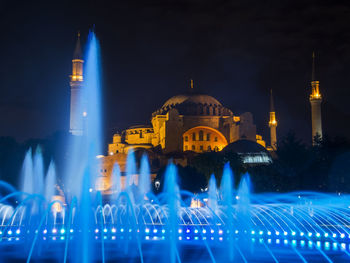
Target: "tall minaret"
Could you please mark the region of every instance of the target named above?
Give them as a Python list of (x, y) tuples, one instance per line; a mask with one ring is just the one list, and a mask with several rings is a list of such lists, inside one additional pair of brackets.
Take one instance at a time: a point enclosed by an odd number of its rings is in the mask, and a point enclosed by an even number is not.
[(83, 65), (84, 61), (82, 59), (82, 55), (80, 41), (80, 34), (78, 31), (78, 37), (73, 57), (72, 64), (72, 74), (70, 77), (71, 96), (70, 109), (70, 133), (73, 135), (83, 135), (83, 118), (85, 113), (82, 106), (82, 99), (83, 77)]
[(277, 124), (275, 112), (273, 97), (272, 90), (271, 88), (270, 95), (270, 117), (269, 121), (270, 133), (270, 144), (272, 149), (275, 150), (277, 149), (277, 135), (276, 130)]
[(316, 135), (320, 136), (321, 139), (322, 137), (322, 126), (321, 111), (321, 107), (322, 97), (319, 90), (319, 83), (320, 82), (315, 79), (315, 54), (313, 51), (312, 58), (313, 62), (312, 63), (312, 75), (311, 86), (312, 90), (310, 96), (311, 109), (312, 117), (312, 142), (314, 146), (316, 144), (315, 139), (314, 141)]

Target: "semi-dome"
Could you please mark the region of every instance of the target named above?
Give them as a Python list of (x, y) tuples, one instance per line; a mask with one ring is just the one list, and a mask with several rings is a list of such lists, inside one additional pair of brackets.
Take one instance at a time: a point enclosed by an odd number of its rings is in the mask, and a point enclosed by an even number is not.
[(223, 106), (218, 100), (211, 96), (206, 94), (191, 93), (189, 94), (182, 94), (174, 96), (167, 100), (160, 109), (153, 113), (153, 115), (162, 114), (166, 114), (169, 110), (173, 109), (177, 109), (180, 115), (205, 115), (222, 116), (233, 115), (231, 111)]

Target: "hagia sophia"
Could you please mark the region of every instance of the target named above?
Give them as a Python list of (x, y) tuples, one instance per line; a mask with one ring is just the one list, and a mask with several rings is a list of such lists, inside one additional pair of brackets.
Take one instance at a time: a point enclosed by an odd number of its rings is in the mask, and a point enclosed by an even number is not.
[[(184, 93), (170, 98), (154, 112), (150, 114), (150, 122), (127, 128), (120, 133), (114, 134), (111, 142), (108, 146), (108, 154), (100, 158), (99, 178), (96, 186), (96, 190), (107, 191), (111, 186), (110, 180), (114, 163), (118, 163), (122, 172), (124, 172), (128, 152), (140, 150), (147, 152), (151, 163), (156, 159), (158, 164), (162, 162), (167, 162), (166, 154), (177, 153), (184, 153), (180, 159), (173, 158), (174, 162), (186, 166), (186, 158), (182, 158), (187, 154), (200, 154), (206, 152), (228, 150), (235, 152), (242, 157), (242, 162), (251, 165), (267, 165), (273, 161), (273, 153), (277, 148), (277, 122), (271, 90), (269, 120), (266, 126), (270, 131), (270, 138), (266, 140), (256, 132), (253, 115), (249, 112), (237, 115), (212, 96), (196, 92), (193, 80), (190, 80), (189, 87), (184, 87)], [(82, 119), (85, 112), (77, 112), (75, 105), (84, 86), (83, 77), (83, 62), (79, 36), (72, 61), (73, 69), (70, 78), (71, 93), (70, 134), (78, 136), (83, 135)], [(321, 103), (322, 99), (319, 89), (319, 82), (315, 79), (313, 62), (313, 69), (310, 98), (312, 117), (312, 139), (317, 135), (322, 136), (321, 111)], [(124, 181), (121, 182), (123, 188)]]

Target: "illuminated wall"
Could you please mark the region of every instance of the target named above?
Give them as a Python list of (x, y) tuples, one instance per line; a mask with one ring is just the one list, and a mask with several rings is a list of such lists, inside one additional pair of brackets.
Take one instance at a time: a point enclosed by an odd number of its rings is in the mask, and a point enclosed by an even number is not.
[(198, 126), (193, 128), (192, 128), (187, 131), (183, 134), (183, 151), (188, 151), (190, 150), (196, 152), (216, 151), (220, 151), (228, 144), (226, 138), (218, 131), (212, 128), (203, 126)]

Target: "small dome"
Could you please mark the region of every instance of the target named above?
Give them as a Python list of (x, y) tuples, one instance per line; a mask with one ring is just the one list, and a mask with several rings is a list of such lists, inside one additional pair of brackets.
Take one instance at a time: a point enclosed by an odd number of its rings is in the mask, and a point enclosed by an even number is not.
[(260, 152), (268, 153), (268, 152), (263, 146), (256, 142), (250, 140), (246, 140), (245, 139), (241, 140), (238, 140), (226, 146), (223, 150), (225, 152), (233, 152), (242, 154), (253, 153), (262, 153)]
[(177, 109), (180, 115), (196, 116), (200, 115), (223, 116), (231, 116), (234, 114), (230, 110), (222, 106), (222, 105), (218, 100), (213, 97), (209, 95), (196, 93), (191, 93), (189, 94), (183, 94), (174, 96), (167, 100), (160, 109), (153, 113), (153, 116), (159, 114), (166, 114), (169, 110), (173, 109)]

